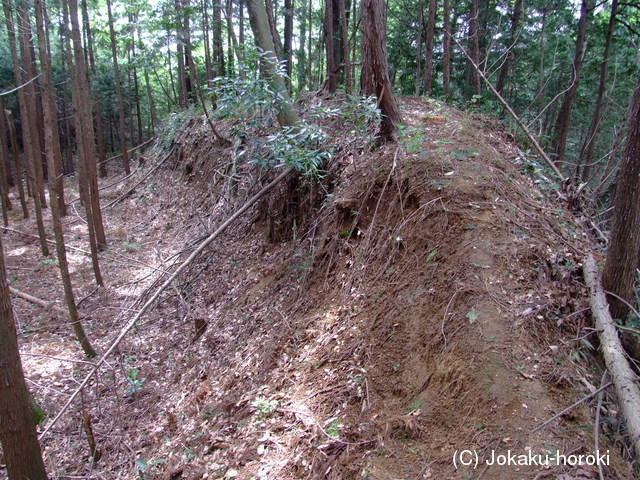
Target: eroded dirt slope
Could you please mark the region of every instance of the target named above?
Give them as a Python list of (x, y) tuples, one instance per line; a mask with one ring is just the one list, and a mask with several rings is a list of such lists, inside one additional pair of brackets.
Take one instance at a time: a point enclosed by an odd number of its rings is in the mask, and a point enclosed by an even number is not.
[[(469, 479), (598, 478), (595, 466), (490, 466), (483, 462), (494, 453), (591, 454), (594, 448), (592, 411), (583, 405), (535, 434), (534, 428), (599, 385), (600, 377), (589, 347), (590, 331), (580, 273), (581, 253), (593, 247), (573, 216), (544, 195), (525, 170), (536, 168), (495, 123), (433, 102), (403, 101), (405, 124), (400, 143), (373, 150), (336, 120), (327, 122), (334, 154), (321, 183), (299, 177), (289, 179), (218, 241), (167, 292), (157, 310), (139, 325), (84, 399), (103, 458), (91, 464), (76, 408), (44, 443), (48, 460), (59, 475), (83, 475), (93, 478), (135, 478), (402, 479)], [(148, 153), (143, 170), (167, 158), (160, 170), (109, 213), (110, 238), (120, 238), (120, 251), (138, 271), (126, 271), (104, 254), (111, 278), (109, 286), (88, 298), (85, 305), (98, 344), (104, 349), (132, 309), (138, 308), (159, 270), (169, 267), (172, 258), (212, 229), (275, 174), (243, 160), (238, 148), (224, 151), (212, 144), (205, 122), (191, 117), (173, 141)], [(41, 372), (49, 360), (33, 357), (25, 364), (43, 382), (58, 378), (58, 393), (47, 394), (46, 407), (55, 412), (82, 368), (63, 363)], [(36, 338), (26, 331), (22, 349), (36, 353), (55, 340), (71, 353), (72, 339), (62, 331)], [(633, 478), (618, 446), (603, 445), (612, 452), (605, 478)], [(478, 452), (479, 467), (454, 468), (453, 455), (462, 448)], [(617, 429), (613, 406), (608, 424)], [(113, 317), (98, 313), (112, 307)], [(106, 197), (118, 198), (124, 187)]]

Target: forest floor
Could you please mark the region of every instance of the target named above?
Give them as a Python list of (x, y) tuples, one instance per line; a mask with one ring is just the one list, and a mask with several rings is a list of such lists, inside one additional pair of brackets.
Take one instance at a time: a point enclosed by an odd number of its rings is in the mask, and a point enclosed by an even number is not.
[[(162, 296), (157, 307), (142, 318), (81, 397), (41, 443), (51, 478), (132, 479), (422, 479), (597, 479), (599, 474), (595, 465), (555, 465), (555, 455), (594, 455), (595, 396), (535, 433), (534, 428), (600, 386), (601, 374), (581, 271), (582, 255), (597, 248), (583, 228), (580, 216), (568, 211), (539, 167), (519, 149), (496, 121), (456, 110), (434, 101), (404, 99), (401, 103), (405, 123), (398, 142), (373, 150), (338, 119), (325, 120), (333, 153), (322, 182), (292, 175), (218, 239)], [(157, 285), (161, 276), (275, 174), (246, 160), (241, 148), (217, 148), (201, 116), (180, 116), (181, 126), (138, 157), (138, 171), (115, 186), (112, 178), (100, 181), (109, 248), (100, 254), (105, 287), (95, 287), (80, 205), (75, 201), (64, 223), (73, 281), (88, 336), (102, 353)], [(23, 362), (30, 389), (51, 420), (89, 369), (64, 315), (14, 297)], [(14, 232), (35, 233), (34, 220), (23, 220), (15, 208), (3, 240), (11, 287), (65, 307), (56, 263), (41, 256), (36, 238)], [(608, 391), (602, 404), (600, 451), (609, 452), (603, 478), (634, 478), (613, 393)], [(489, 465), (493, 455), (551, 455), (550, 464)], [(92, 461), (82, 414), (89, 416), (100, 459)], [(110, 207), (160, 161), (164, 163), (130, 194)], [(78, 197), (70, 179), (66, 197)], [(460, 450), (475, 452), (458, 459)]]

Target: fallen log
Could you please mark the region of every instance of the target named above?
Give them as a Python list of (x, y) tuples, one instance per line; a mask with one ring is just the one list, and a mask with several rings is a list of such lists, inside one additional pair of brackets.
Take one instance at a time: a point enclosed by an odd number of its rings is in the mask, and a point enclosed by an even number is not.
[(601, 348), (607, 370), (616, 389), (621, 409), (627, 423), (627, 428), (637, 456), (640, 456), (640, 388), (637, 383), (637, 378), (627, 362), (624, 351), (617, 333), (616, 326), (610, 314), (605, 294), (596, 262), (592, 254), (588, 254), (584, 261), (584, 275), (585, 281), (590, 291), (590, 304), (596, 327), (599, 332)]
[(63, 308), (58, 306), (52, 301), (48, 301), (35, 297), (24, 292), (18, 290), (12, 287), (9, 287), (11, 293), (18, 297), (28, 301), (29, 302), (39, 306), (47, 310), (51, 310), (55, 311), (64, 315), (68, 315), (68, 311)]

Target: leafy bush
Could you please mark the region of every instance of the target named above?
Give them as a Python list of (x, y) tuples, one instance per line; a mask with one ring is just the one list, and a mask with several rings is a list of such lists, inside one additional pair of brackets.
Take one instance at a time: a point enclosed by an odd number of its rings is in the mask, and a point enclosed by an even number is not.
[(322, 163), (331, 158), (331, 152), (322, 149), (321, 144), (327, 140), (329, 136), (319, 126), (303, 123), (297, 126), (283, 128), (273, 135), (268, 136), (263, 144), (262, 155), (254, 157), (251, 161), (263, 166), (279, 166), (286, 165), (296, 169), (307, 175), (322, 176)]

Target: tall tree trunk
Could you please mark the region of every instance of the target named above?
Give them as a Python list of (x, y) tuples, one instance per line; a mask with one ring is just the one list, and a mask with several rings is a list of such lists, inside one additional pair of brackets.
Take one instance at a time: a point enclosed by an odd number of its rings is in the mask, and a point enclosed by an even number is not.
[(127, 148), (125, 121), (125, 112), (121, 82), (119, 65), (117, 55), (117, 48), (113, 17), (111, 5), (111, 0), (107, 0), (108, 20), (109, 24), (110, 40), (114, 70), (114, 75), (118, 108), (118, 125), (122, 163), (126, 174), (131, 174), (130, 165)]
[(78, 99), (77, 103), (81, 114), (82, 138), (85, 146), (83, 160), (86, 171), (86, 185), (88, 186), (91, 205), (91, 215), (88, 215), (87, 220), (91, 219), (94, 227), (97, 245), (99, 249), (105, 248), (107, 244), (103, 224), (99, 198), (99, 192), (97, 178), (95, 147), (95, 139), (93, 127), (93, 118), (91, 97), (83, 55), (80, 31), (77, 0), (68, 0), (70, 18), (72, 27), (72, 38), (74, 47), (75, 67), (75, 72), (78, 79)]
[(210, 30), (208, 9), (209, 5), (208, 0), (201, 0), (200, 6), (202, 13), (202, 19), (203, 39), (205, 59), (205, 68), (207, 83), (206, 82), (207, 87), (211, 87), (211, 81), (215, 76), (213, 72), (211, 53)]
[(415, 97), (419, 96), (421, 92), (421, 86), (422, 74), (421, 72), (422, 56), (421, 54), (422, 50), (424, 15), (424, 0), (419, 0), (418, 7), (418, 30), (416, 44), (417, 47), (416, 58), (415, 91)]
[(307, 70), (307, 84), (310, 91), (313, 87), (312, 60), (313, 40), (312, 42), (313, 32), (312, 5), (312, 0), (308, 0), (308, 12), (307, 14), (309, 30), (307, 63), (308, 61)]
[(9, 186), (7, 170), (10, 166), (10, 157), (9, 148), (7, 141), (9, 137), (7, 128), (5, 126), (5, 120), (4, 107), (2, 101), (2, 96), (0, 96), (0, 178), (0, 194), (2, 198), (2, 209), (4, 225), (8, 226), (9, 222), (8, 217), (8, 211), (12, 209), (11, 202), (9, 196)]
[(292, 67), (293, 24), (294, 6), (294, 0), (284, 0), (284, 34), (283, 55), (283, 59), (286, 63), (285, 67), (286, 77), (286, 82), (289, 93), (291, 93)]
[(639, 79), (632, 98), (632, 104), (626, 145), (619, 168), (615, 193), (612, 232), (603, 275), (603, 282), (605, 290), (612, 292), (622, 299), (610, 298), (610, 309), (612, 317), (625, 320), (630, 307), (624, 301), (632, 305), (636, 302), (634, 288), (636, 273), (640, 260), (640, 79)]
[[(537, 109), (540, 114), (544, 106), (544, 78), (545, 56), (546, 42), (545, 35), (547, 23), (547, 7), (545, 2), (543, 6), (541, 22), (541, 27), (539, 47), (540, 55), (538, 74)], [(540, 136), (544, 130), (545, 124), (541, 117), (539, 124), (539, 131), (538, 136)]]
[[(97, 193), (97, 188), (92, 192), (90, 167), (92, 162), (97, 187), (97, 177), (95, 173), (95, 161), (91, 162), (94, 152), (93, 131), (90, 112), (90, 104), (88, 100), (88, 88), (84, 66), (78, 25), (77, 10), (77, 0), (63, 0), (62, 2), (65, 30), (67, 62), (71, 80), (72, 98), (74, 107), (73, 111), (78, 150), (78, 166), (81, 200), (85, 207), (92, 264), (97, 285), (104, 285), (99, 265), (98, 254), (99, 243), (97, 235), (94, 217), (94, 206), (92, 200), (93, 195)], [(69, 19), (73, 30), (69, 31)], [(71, 44), (71, 37), (73, 37), (73, 50)]]
[(361, 0), (362, 43), (362, 58), (361, 93), (368, 96), (375, 96), (382, 114), (382, 118), (379, 136), (381, 141), (388, 141), (393, 139), (393, 135), (397, 128), (397, 124), (401, 122), (401, 116), (393, 93), (389, 75), (386, 51), (386, 32), (384, 16), (384, 0)]
[[(143, 122), (141, 108), (141, 98), (138, 77), (138, 71), (135, 60), (136, 60), (136, 47), (135, 28), (131, 33), (131, 49), (133, 62), (133, 84), (134, 102), (136, 110), (138, 137), (138, 145), (142, 144), (144, 140), (144, 135)], [(134, 21), (133, 24), (137, 25), (138, 21), (137, 16), (137, 12), (132, 17)]]
[(594, 112), (588, 134), (581, 153), (582, 175), (581, 174), (582, 181), (589, 181), (596, 139), (600, 123), (604, 92), (606, 88), (606, 84), (608, 77), (608, 68), (610, 51), (617, 14), (618, 0), (612, 0), (611, 10), (602, 61), (600, 71), (599, 85)]
[(570, 83), (563, 100), (555, 125), (555, 137), (552, 145), (552, 149), (554, 153), (554, 160), (558, 163), (563, 162), (569, 128), (570, 117), (574, 99), (576, 94), (580, 77), (580, 73), (584, 57), (585, 47), (585, 36), (587, 23), (590, 10), (589, 0), (582, 0), (580, 17), (577, 34), (575, 51), (573, 60)]
[[(472, 0), (469, 22), (469, 53), (473, 63), (479, 67), (480, 65), (479, 20), (479, 0)], [(481, 95), (482, 93), (480, 75), (470, 62), (468, 62), (468, 85), (474, 95)]]
[[(239, 4), (240, 14), (240, 28), (241, 38), (239, 43), (233, 24), (233, 0), (227, 0), (225, 12), (225, 15), (227, 26), (228, 35), (231, 41), (231, 44), (235, 53), (238, 63), (243, 63), (244, 61), (243, 51), (240, 45), (244, 45), (243, 23), (244, 23), (242, 11), (243, 11), (242, 1)], [(246, 71), (240, 68), (239, 73), (241, 78), (244, 78)], [(229, 55), (230, 67), (232, 56)]]
[(452, 32), (450, 20), (450, 0), (443, 0), (443, 92), (445, 96), (449, 96), (449, 89), (451, 70), (451, 44), (452, 46), (451, 38)]
[(298, 90), (304, 90), (306, 86), (306, 62), (307, 64), (306, 55), (307, 25), (306, 8), (306, 4), (300, 1), (299, 6), (299, 15), (300, 19), (299, 24), (299, 48), (297, 54), (297, 76)]
[(351, 70), (348, 23), (345, 0), (338, 0), (338, 4), (340, 19), (342, 53), (342, 61), (344, 76), (345, 89), (347, 93), (351, 92), (352, 85)]
[[(35, 6), (37, 25), (38, 41), (42, 74), (43, 107), (45, 138), (45, 150), (50, 172), (60, 173), (56, 164), (57, 158), (61, 157), (54, 96), (53, 73), (51, 65), (49, 46), (45, 26), (45, 14), (42, 0), (35, 0)], [(86, 355), (93, 358), (96, 354), (84, 332), (78, 313), (74, 298), (69, 271), (62, 227), (59, 194), (55, 186), (55, 182), (49, 181), (49, 191), (53, 226), (56, 242), (56, 249), (63, 286), (72, 328)]]
[(433, 53), (435, 34), (435, 28), (437, 4), (437, 0), (429, 0), (429, 10), (427, 32), (425, 46), (426, 58), (424, 84), (424, 92), (427, 96), (431, 95), (433, 71)]
[(95, 57), (93, 47), (93, 36), (90, 25), (88, 13), (87, 0), (82, 0), (81, 6), (84, 29), (87, 46), (87, 50), (92, 82), (92, 93), (94, 101), (95, 121), (95, 131), (97, 143), (98, 155), (98, 161), (100, 176), (104, 178), (108, 176), (106, 161), (106, 153), (104, 145), (104, 129), (102, 117), (102, 106), (100, 89), (96, 84), (96, 73)]
[(333, 6), (333, 0), (325, 0), (325, 39), (326, 61), (326, 76), (327, 74), (326, 87), (328, 93), (335, 93), (337, 89), (337, 80), (336, 57), (334, 37), (335, 34), (334, 29)]
[(29, 219), (29, 212), (23, 184), (23, 170), (22, 163), (20, 160), (16, 131), (11, 118), (11, 115), (4, 111), (1, 100), (0, 98), (0, 112), (2, 116), (5, 123), (6, 132), (8, 132), (7, 137), (10, 143), (11, 154), (14, 160), (14, 163), (16, 175), (16, 181), (18, 188), (19, 196), (24, 219)]
[(15, 325), (6, 273), (2, 242), (0, 237), (0, 443), (2, 444), (7, 472), (10, 479), (48, 480), (37, 436), (30, 403), (29, 395), (25, 382), (20, 358)]
[[(33, 196), (37, 227), (42, 254), (47, 257), (49, 253), (42, 215), (42, 211), (39, 184), (33, 184), (36, 180), (35, 167), (42, 165), (41, 160), (39, 136), (35, 124), (36, 114), (34, 85), (32, 81), (18, 91), (18, 96), (23, 136), (23, 142), (25, 153), (27, 169), (27, 174), (33, 186)], [(12, 18), (8, 0), (3, 0), (3, 6), (10, 48), (14, 66), (16, 85), (23, 85), (22, 67), (30, 65), (33, 61), (30, 57), (30, 48), (25, 46), (27, 33), (22, 28), (19, 36), (21, 43), (21, 53), (25, 55), (22, 59), (18, 59), (14, 24)], [(27, 20), (27, 13), (22, 9), (18, 9), (18, 19), (22, 22)]]
[(269, 25), (270, 30), (272, 37), (272, 42), (274, 46), (273, 51), (278, 59), (282, 59), (282, 51), (280, 39), (276, 26), (276, 22), (274, 18), (274, 11), (272, 3), (272, 0), (265, 0), (266, 14)]
[(214, 4), (213, 15), (213, 57), (215, 76), (220, 77), (225, 76), (225, 67), (224, 52), (222, 34), (222, 17), (223, 9), (227, 10), (227, 5), (220, 5), (216, 3)]
[(516, 0), (513, 8), (510, 35), (506, 44), (507, 49), (506, 56), (502, 65), (496, 85), (496, 89), (498, 93), (502, 93), (514, 57), (513, 52), (514, 45), (517, 39), (517, 35), (519, 27), (520, 19), (522, 12), (523, 4), (522, 0)]
[(274, 45), (268, 21), (265, 5), (262, 0), (248, 0), (247, 5), (249, 13), (249, 18), (256, 45), (266, 53), (261, 59), (261, 65), (264, 75), (271, 84), (273, 89), (279, 94), (276, 97), (276, 106), (278, 110), (278, 121), (281, 126), (293, 126), (297, 125), (299, 121), (298, 116), (290, 100), (284, 80), (279, 73), (277, 68), (278, 58), (274, 51)]

